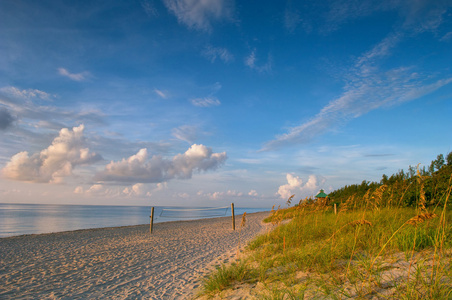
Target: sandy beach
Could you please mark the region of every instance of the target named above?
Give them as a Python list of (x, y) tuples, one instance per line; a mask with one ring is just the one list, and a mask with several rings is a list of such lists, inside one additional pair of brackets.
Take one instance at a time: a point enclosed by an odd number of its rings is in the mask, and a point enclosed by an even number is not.
[[(180, 221), (154, 224), (154, 233), (150, 234), (148, 225), (83, 230), (48, 234), (20, 236), (0, 239), (0, 299), (134, 299), (138, 298), (153, 299), (190, 299), (195, 296), (202, 280), (214, 266), (235, 259), (239, 242), (239, 231), (233, 231), (230, 217), (188, 221)], [(261, 212), (247, 215), (247, 222), (241, 233), (241, 246), (266, 229), (266, 225), (261, 222), (269, 212)], [(236, 216), (236, 227), (240, 224), (241, 216)]]

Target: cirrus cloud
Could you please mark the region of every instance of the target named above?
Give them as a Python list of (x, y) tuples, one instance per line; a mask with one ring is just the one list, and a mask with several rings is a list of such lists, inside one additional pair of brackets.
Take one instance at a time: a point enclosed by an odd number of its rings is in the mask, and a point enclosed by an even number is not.
[(223, 62), (228, 63), (234, 60), (234, 55), (229, 52), (226, 48), (217, 47), (207, 46), (203, 52), (202, 51), (202, 55), (208, 59), (213, 63), (215, 62), (217, 58), (218, 58), (223, 61)]
[(231, 18), (233, 10), (233, 1), (229, 0), (205, 0), (201, 1), (185, 0), (165, 0), (164, 2), (168, 10), (176, 16), (179, 22), (186, 25), (190, 28), (208, 32), (212, 31), (212, 22)]
[(86, 80), (90, 73), (86, 71), (85, 72), (77, 73), (72, 73), (67, 70), (68, 69), (62, 68), (58, 68), (58, 73), (63, 76), (68, 78), (74, 81), (82, 81)]
[(204, 98), (195, 98), (190, 100), (193, 105), (195, 106), (202, 107), (206, 107), (219, 106), (221, 103), (219, 99), (215, 97), (206, 97)]
[(266, 144), (262, 150), (272, 150), (291, 145), (308, 143), (316, 137), (329, 131), (349, 121), (379, 108), (395, 106), (407, 102), (415, 100), (434, 92), (442, 87), (452, 83), (452, 77), (446, 77), (434, 80), (431, 75), (420, 74), (414, 67), (400, 67), (384, 70), (378, 67), (379, 61), (384, 58), (390, 56), (392, 50), (402, 39), (403, 33), (395, 33), (388, 36), (357, 59), (351, 72), (346, 76), (348, 80), (343, 94), (329, 102), (316, 116), (300, 125), (290, 128), (288, 132), (277, 136)]

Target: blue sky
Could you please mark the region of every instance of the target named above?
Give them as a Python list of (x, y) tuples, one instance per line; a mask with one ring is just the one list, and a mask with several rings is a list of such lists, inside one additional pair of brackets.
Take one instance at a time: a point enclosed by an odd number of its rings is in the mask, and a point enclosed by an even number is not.
[(229, 1), (225, 0), (41, 1), (1, 0), (0, 8), (0, 202), (78, 204), (218, 206), (233, 202), (242, 207), (267, 207), (284, 203), (292, 193), (298, 199), (317, 194), (320, 188), (329, 191), (365, 180), (380, 181), (382, 174), (390, 175), (411, 165), (428, 165), (439, 154), (452, 152), (452, 1), (399, 0), (379, 1)]

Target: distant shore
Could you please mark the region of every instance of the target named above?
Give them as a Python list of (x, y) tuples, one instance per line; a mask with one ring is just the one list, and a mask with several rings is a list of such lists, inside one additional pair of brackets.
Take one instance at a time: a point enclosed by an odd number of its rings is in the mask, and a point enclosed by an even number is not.
[[(93, 298), (123, 299), (130, 298), (163, 299), (188, 299), (195, 296), (204, 276), (216, 265), (228, 262), (235, 258), (239, 241), (238, 230), (233, 231), (230, 217), (186, 221), (177, 221), (154, 224), (154, 234), (149, 234), (149, 225), (142, 225), (80, 230), (47, 234), (27, 235), (0, 239), (0, 298), (5, 299), (30, 298), (78, 298), (82, 299)], [(246, 224), (240, 235), (242, 246), (267, 228), (262, 222), (269, 212), (247, 214)], [(236, 217), (236, 228), (240, 226), (241, 216)]]

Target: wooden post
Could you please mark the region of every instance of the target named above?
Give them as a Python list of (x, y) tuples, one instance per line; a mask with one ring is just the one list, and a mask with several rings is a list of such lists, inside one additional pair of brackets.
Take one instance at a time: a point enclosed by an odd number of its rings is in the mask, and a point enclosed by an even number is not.
[(152, 235), (153, 230), (153, 226), (154, 212), (154, 207), (151, 208), (150, 223), (150, 232)]
[(335, 216), (337, 213), (337, 207), (335, 202), (334, 204), (334, 210)]
[(231, 207), (232, 223), (232, 229), (235, 230), (235, 220), (234, 207), (234, 203), (231, 203)]

